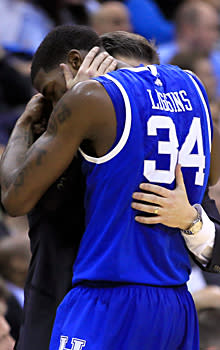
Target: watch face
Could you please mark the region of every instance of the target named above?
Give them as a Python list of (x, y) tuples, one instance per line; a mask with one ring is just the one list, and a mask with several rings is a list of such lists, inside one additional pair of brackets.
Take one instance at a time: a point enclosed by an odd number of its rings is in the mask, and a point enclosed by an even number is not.
[(194, 234), (198, 233), (202, 228), (202, 221), (200, 220), (194, 224), (193, 227), (191, 227), (190, 231)]

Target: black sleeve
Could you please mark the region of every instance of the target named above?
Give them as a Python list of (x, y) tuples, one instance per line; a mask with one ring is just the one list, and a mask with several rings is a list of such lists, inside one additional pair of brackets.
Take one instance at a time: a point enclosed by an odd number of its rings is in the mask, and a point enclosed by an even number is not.
[(208, 272), (211, 272), (220, 273), (220, 215), (217, 208), (214, 200), (209, 197), (208, 191), (206, 191), (206, 192), (203, 199), (202, 206), (205, 211), (210, 219), (214, 222), (215, 226), (215, 240), (214, 244), (212, 257), (211, 259), (205, 268), (198, 262), (192, 254), (191, 255), (193, 259), (196, 263), (198, 265), (204, 270)]

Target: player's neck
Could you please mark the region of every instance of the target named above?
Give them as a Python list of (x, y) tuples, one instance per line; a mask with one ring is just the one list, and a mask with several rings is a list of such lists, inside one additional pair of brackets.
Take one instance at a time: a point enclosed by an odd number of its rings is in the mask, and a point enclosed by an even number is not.
[(130, 67), (132, 66), (122, 61), (118, 60), (117, 61), (117, 65), (116, 69), (120, 69), (126, 67)]
[(146, 66), (150, 64), (149, 62), (145, 61), (137, 61), (136, 64), (130, 64), (123, 62), (125, 61), (117, 60), (117, 65), (116, 69), (119, 69), (127, 67), (135, 67), (141, 65), (139, 64), (144, 64), (144, 66)]

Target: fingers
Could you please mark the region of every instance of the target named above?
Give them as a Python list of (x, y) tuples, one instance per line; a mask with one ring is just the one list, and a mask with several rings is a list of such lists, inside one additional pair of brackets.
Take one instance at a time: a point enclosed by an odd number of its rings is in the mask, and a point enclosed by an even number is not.
[(45, 99), (43, 95), (39, 93), (37, 94), (36, 94), (33, 96), (32, 97), (29, 101), (27, 105), (28, 106), (39, 105), (43, 105), (45, 103)]
[(163, 206), (165, 202), (165, 199), (162, 197), (152, 194), (145, 193), (141, 192), (134, 192), (132, 196), (134, 200), (135, 199), (138, 200), (155, 204), (158, 204), (159, 206)]
[(39, 124), (41, 123), (37, 123), (33, 125), (33, 131), (34, 135), (39, 135), (44, 134), (42, 133), (46, 131), (46, 126)]
[(139, 189), (146, 191), (151, 192), (155, 194), (159, 195), (166, 198), (169, 196), (170, 192), (171, 191), (161, 186), (155, 185), (148, 183), (141, 183), (139, 187), (141, 188)]
[(36, 94), (31, 98), (26, 107), (30, 107), (33, 108), (37, 107), (37, 108), (42, 106), (44, 105), (46, 100), (45, 99), (43, 95), (39, 93), (37, 94)]
[(181, 167), (181, 165), (179, 164), (177, 164), (175, 174), (176, 172), (176, 185), (179, 187), (181, 187), (185, 189), (185, 185), (182, 172)]
[[(109, 54), (106, 52), (102, 52), (94, 58), (93, 62), (91, 63), (89, 67), (89, 71), (90, 71), (92, 76), (94, 76), (98, 74), (100, 75), (103, 74), (106, 68), (106, 64), (108, 64), (109, 58)], [(86, 68), (85, 65), (84, 68)], [(103, 69), (102, 67), (103, 64)]]
[(106, 69), (104, 73), (105, 74), (106, 74), (115, 70), (117, 66), (117, 61), (113, 59), (113, 60)]
[(42, 94), (40, 93), (38, 93), (34, 95), (31, 99), (32, 100), (37, 99), (42, 97), (43, 98), (44, 98)]
[(60, 63), (60, 66), (63, 71), (64, 76), (66, 84), (66, 87), (68, 90), (72, 88), (73, 77), (74, 79), (72, 72), (67, 64), (62, 63), (61, 65)]
[(100, 47), (93, 47), (86, 56), (77, 73), (75, 77), (74, 77), (72, 72), (70, 68), (67, 64), (61, 63), (60, 66), (63, 71), (67, 89), (70, 90), (73, 86), (79, 82), (98, 76), (105, 74), (108, 72), (115, 70), (117, 65), (117, 61), (111, 56), (106, 52), (102, 52), (98, 54)]
[(160, 221), (160, 217), (158, 216), (152, 217), (136, 216), (135, 217), (135, 221), (136, 221), (143, 224), (158, 224), (162, 221)]
[(100, 65), (98, 69), (98, 74), (101, 75), (108, 73), (106, 72), (110, 72), (112, 71), (116, 68), (117, 64), (117, 61), (111, 56), (107, 56)]
[(134, 202), (132, 202), (131, 206), (133, 207), (131, 208), (147, 213), (155, 214), (155, 210), (157, 210), (157, 214), (159, 215), (159, 210), (160, 208), (153, 206), (140, 203)]
[(92, 48), (88, 53), (85, 58), (83, 62), (83, 65), (85, 69), (88, 69), (96, 56), (100, 49), (100, 48), (96, 46)]
[(98, 47), (93, 47), (95, 48), (91, 49), (85, 58), (81, 66), (80, 70), (84, 70), (84, 71), (88, 70), (90, 77), (93, 77), (98, 75), (102, 75), (115, 69), (117, 65), (117, 61), (111, 56), (106, 52), (102, 52), (98, 54), (96, 54), (100, 51)]

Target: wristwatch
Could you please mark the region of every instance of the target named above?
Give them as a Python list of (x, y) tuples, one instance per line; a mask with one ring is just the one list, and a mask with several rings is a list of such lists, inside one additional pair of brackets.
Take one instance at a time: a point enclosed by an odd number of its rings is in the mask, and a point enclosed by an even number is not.
[(196, 235), (202, 228), (203, 223), (202, 220), (200, 212), (199, 212), (197, 207), (195, 205), (194, 207), (197, 211), (198, 216), (197, 214), (196, 220), (195, 218), (194, 220), (190, 226), (187, 230), (183, 230), (181, 231), (185, 234), (192, 235)]

